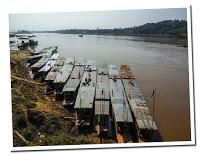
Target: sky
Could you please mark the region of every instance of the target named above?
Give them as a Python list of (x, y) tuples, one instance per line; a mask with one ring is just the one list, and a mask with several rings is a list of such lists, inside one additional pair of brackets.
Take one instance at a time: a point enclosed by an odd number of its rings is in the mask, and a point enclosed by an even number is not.
[(137, 26), (142, 25), (146, 23), (154, 23), (165, 20), (176, 20), (174, 19), (183, 20), (187, 20), (187, 12), (186, 8), (173, 8), (171, 9), (161, 9), (129, 10), (106, 11), (78, 12), (71, 12), (49, 13), (43, 13), (9, 14), (9, 28), (10, 32), (21, 30), (38, 31), (48, 30), (73, 29), (75, 28), (80, 29), (85, 29), (108, 28), (121, 28)]

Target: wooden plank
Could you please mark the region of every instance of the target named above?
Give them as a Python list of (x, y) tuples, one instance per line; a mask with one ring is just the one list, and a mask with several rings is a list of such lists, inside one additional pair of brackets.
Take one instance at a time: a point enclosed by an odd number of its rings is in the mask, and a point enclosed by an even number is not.
[(109, 101), (95, 101), (95, 115), (109, 115)]
[(73, 65), (65, 64), (62, 68), (60, 72), (59, 71), (54, 81), (54, 83), (65, 83), (69, 77), (72, 71), (73, 67)]

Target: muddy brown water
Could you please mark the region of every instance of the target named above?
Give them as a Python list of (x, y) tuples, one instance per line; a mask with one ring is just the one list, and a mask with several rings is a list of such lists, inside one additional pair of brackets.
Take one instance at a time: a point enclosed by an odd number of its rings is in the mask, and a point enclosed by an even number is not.
[(134, 75), (151, 110), (152, 104), (152, 99), (151, 95), (154, 88), (157, 90), (155, 110), (155, 119), (164, 141), (179, 141), (190, 140), (190, 117), (189, 88), (188, 65), (188, 49), (174, 45), (145, 42), (135, 41), (130, 37), (126, 36), (121, 36), (85, 35), (82, 37), (72, 34), (53, 34), (41, 33), (36, 35), (35, 40), (39, 41), (38, 50), (48, 46), (57, 45), (59, 53), (64, 57), (75, 56), (75, 57), (82, 56), (88, 59), (95, 59), (97, 63), (120, 64), (127, 64), (131, 66), (134, 71)]

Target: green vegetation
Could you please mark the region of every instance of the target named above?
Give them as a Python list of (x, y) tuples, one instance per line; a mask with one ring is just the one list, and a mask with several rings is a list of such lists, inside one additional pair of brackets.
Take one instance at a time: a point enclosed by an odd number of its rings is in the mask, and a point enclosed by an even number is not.
[[(69, 120), (65, 119), (66, 115), (66, 112), (62, 104), (54, 102), (49, 97), (45, 95), (44, 88), (28, 82), (12, 79), (12, 111), (13, 133), (13, 143), (14, 147), (25, 146), (31, 146), (54, 145), (83, 144), (94, 143), (92, 137), (88, 137), (83, 135), (76, 134), (75, 129), (75, 123), (73, 120)], [(28, 76), (28, 69), (24, 67), (25, 59), (28, 55), (26, 52), (23, 51), (19, 52), (11, 52), (11, 73), (27, 80), (30, 80)], [(73, 114), (69, 116), (73, 118)]]
[(94, 29), (71, 29), (52, 31), (38, 31), (36, 32), (52, 33), (71, 34), (86, 34), (105, 35), (119, 35), (138, 36), (185, 36), (183, 37), (187, 36), (187, 21), (183, 20), (166, 20), (164, 21), (163, 21), (155, 23), (147, 23), (143, 25), (125, 28), (104, 29), (98, 29), (100, 28)]

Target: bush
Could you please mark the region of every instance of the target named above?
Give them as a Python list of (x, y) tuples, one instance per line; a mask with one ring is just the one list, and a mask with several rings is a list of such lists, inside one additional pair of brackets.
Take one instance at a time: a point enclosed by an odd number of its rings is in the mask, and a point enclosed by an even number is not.
[(49, 134), (54, 134), (59, 131), (60, 128), (61, 130), (61, 126), (58, 119), (48, 116), (47, 115), (47, 119), (45, 121), (43, 126), (41, 126), (40, 130)]
[(93, 142), (86, 139), (74, 137), (67, 135), (65, 134), (67, 133), (61, 133), (61, 134), (54, 136), (49, 136), (44, 139), (41, 144), (42, 145), (71, 145), (86, 144), (90, 144)]
[(33, 141), (35, 138), (37, 134), (37, 130), (33, 125), (29, 125), (29, 126), (25, 128), (22, 130), (22, 134), (26, 140), (31, 141)]
[(18, 128), (16, 129), (21, 128), (22, 128), (26, 127), (26, 123), (25, 116), (23, 111), (19, 109), (16, 109), (13, 115), (13, 124), (14, 128)]

